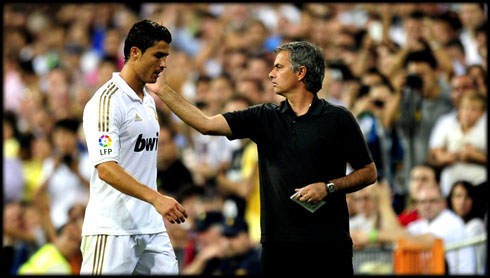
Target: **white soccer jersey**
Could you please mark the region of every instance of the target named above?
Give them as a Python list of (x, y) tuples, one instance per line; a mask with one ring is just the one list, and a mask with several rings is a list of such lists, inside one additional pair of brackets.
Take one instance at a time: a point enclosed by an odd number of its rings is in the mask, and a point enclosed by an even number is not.
[(83, 226), (82, 235), (94, 235), (99, 234), (116, 235), (150, 234), (166, 231), (162, 217), (151, 204), (130, 196), (119, 191), (99, 178), (96, 165), (109, 161), (115, 161), (130, 174), (140, 182), (155, 190), (157, 189), (156, 185), (157, 165), (156, 167), (159, 127), (154, 99), (144, 89), (144, 96), (143, 100), (137, 95), (121, 77), (119, 73), (113, 73), (112, 79), (99, 88), (84, 108), (83, 119), (83, 125), (90, 157), (94, 167), (90, 183), (90, 196), (85, 215)]

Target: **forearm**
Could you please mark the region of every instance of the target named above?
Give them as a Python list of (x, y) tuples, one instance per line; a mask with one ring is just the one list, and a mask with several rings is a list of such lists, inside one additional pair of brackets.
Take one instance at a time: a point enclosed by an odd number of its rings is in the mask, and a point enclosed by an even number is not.
[(193, 105), (174, 90), (168, 86), (160, 86), (160, 88), (156, 95), (182, 120), (202, 134), (207, 135), (231, 135), (231, 131), (222, 115), (209, 116), (205, 115), (202, 111)]
[(377, 173), (376, 168), (374, 162), (373, 162), (360, 169), (355, 170), (348, 175), (344, 177), (332, 180), (330, 182), (334, 183), (338, 191), (345, 193), (349, 193), (354, 192), (363, 188), (375, 182), (377, 177)]
[(400, 112), (401, 92), (395, 92), (393, 96), (393, 97), (392, 101), (387, 103), (386, 109), (384, 110), (383, 115), (381, 118), (381, 122), (384, 128), (390, 128), (397, 119)]
[(99, 177), (113, 187), (121, 192), (151, 204), (156, 210), (160, 214), (173, 225), (176, 221), (179, 224), (185, 222), (185, 218), (188, 216), (183, 206), (177, 202), (174, 198), (161, 194), (157, 191), (141, 183), (128, 173), (115, 162), (113, 161), (102, 163), (96, 166), (97, 168)]
[(470, 152), (468, 156), (468, 161), (471, 162), (479, 164), (486, 165), (487, 161), (487, 157), (486, 153), (476, 150), (474, 150)]
[(382, 230), (378, 231), (376, 239), (376, 243), (390, 243), (388, 242), (396, 243), (397, 241), (402, 239), (414, 245), (423, 246), (430, 246), (434, 243), (435, 237), (431, 234), (427, 233), (418, 235), (413, 235), (409, 233), (405, 228), (400, 230)]
[(139, 199), (148, 203), (152, 204), (156, 197), (157, 193), (156, 191), (141, 183), (128, 173), (121, 167), (115, 162), (111, 161), (97, 165), (98, 174), (101, 179), (116, 189), (123, 193)]
[(389, 230), (403, 230), (403, 228), (400, 224), (398, 220), (398, 218), (391, 204), (391, 199), (382, 197), (384, 198), (379, 198), (378, 206), (378, 210), (380, 215), (381, 221), (381, 225), (382, 229)]

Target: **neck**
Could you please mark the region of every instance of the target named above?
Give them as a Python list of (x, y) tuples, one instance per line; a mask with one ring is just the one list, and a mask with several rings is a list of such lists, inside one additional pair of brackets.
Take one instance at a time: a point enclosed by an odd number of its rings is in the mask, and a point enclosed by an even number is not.
[(137, 76), (133, 69), (126, 64), (121, 71), (120, 75), (126, 82), (136, 93), (142, 100), (143, 98), (143, 88), (145, 84), (145, 83), (140, 80)]
[(312, 93), (305, 91), (304, 93), (298, 94), (293, 95), (288, 97), (287, 100), (289, 103), (292, 109), (295, 113), (297, 116), (301, 116), (307, 113), (309, 108), (310, 107), (313, 100), (314, 96)]
[(428, 90), (424, 97), (425, 99), (430, 100), (436, 99), (439, 95), (440, 91), (440, 87), (438, 86), (433, 86), (432, 89)]

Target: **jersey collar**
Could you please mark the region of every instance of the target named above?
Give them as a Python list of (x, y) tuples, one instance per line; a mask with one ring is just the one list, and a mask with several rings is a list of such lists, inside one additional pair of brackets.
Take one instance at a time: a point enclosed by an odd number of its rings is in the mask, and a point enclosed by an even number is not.
[[(324, 105), (324, 102), (321, 101), (315, 93), (311, 105), (306, 114), (313, 115), (320, 115)], [(288, 101), (284, 100), (285, 101), (282, 101), (280, 105), (279, 110), (281, 113), (285, 113), (288, 111), (292, 112), (294, 115), (294, 112), (291, 107)]]
[[(141, 102), (142, 103), (143, 101), (136, 93), (127, 83), (122, 77), (121, 77), (119, 72), (114, 72), (113, 75), (113, 79), (116, 84), (121, 88), (123, 92), (127, 94), (132, 100)], [(149, 95), (147, 91), (145, 86), (143, 89), (143, 98), (145, 98)]]

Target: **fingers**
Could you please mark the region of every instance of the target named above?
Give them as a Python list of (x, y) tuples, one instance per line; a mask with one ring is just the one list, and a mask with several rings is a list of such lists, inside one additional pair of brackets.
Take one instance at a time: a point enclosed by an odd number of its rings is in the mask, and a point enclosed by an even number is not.
[(171, 224), (176, 224), (174, 223), (180, 224), (185, 222), (185, 218), (182, 213), (170, 212), (166, 214), (165, 217)]
[(303, 188), (304, 189), (300, 189), (298, 194), (295, 197), (295, 199), (300, 201), (309, 203), (313, 204), (317, 203), (320, 199), (314, 191)]
[(296, 197), (295, 198), (300, 201), (305, 202), (312, 203), (316, 203), (317, 201), (313, 194), (304, 190), (302, 191), (300, 191), (300, 193), (296, 195)]
[(172, 224), (176, 224), (174, 223), (180, 224), (185, 222), (185, 220), (188, 216), (188, 215), (185, 209), (181, 204), (177, 203), (176, 203), (174, 208), (173, 208), (168, 212), (165, 214), (165, 218)]

